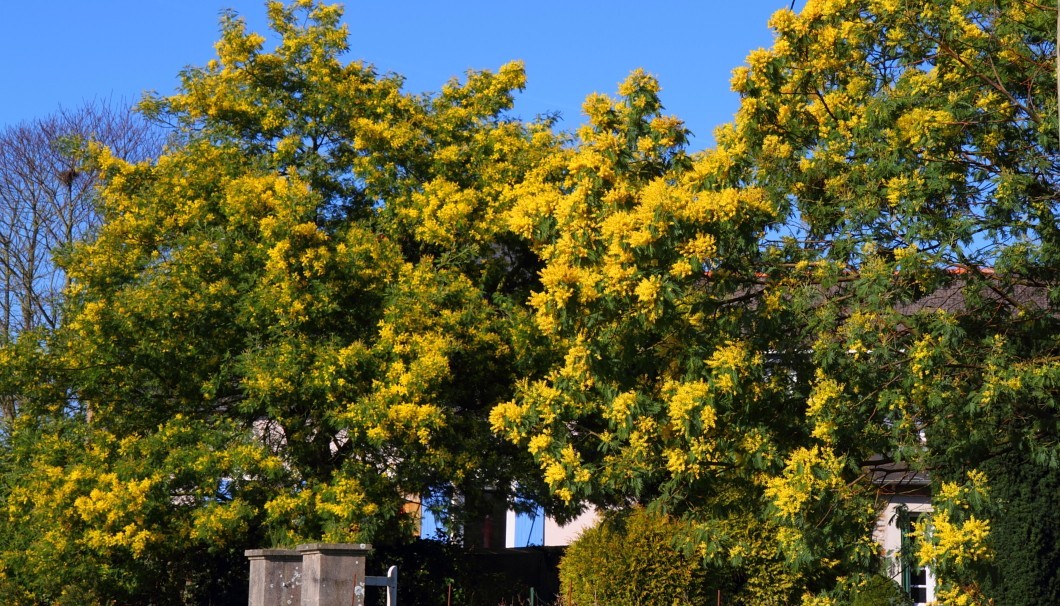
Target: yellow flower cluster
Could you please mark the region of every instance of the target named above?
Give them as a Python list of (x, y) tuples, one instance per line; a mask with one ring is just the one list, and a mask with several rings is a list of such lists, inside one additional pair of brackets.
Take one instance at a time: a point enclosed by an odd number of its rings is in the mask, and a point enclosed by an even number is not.
[(789, 519), (794, 519), (803, 514), (811, 504), (827, 494), (840, 495), (846, 492), (846, 484), (842, 476), (844, 459), (830, 450), (815, 446), (811, 448), (799, 448), (790, 455), (782, 476), (769, 479), (766, 486), (765, 494), (772, 502), (782, 516)]
[(668, 407), (668, 416), (673, 427), (688, 430), (693, 422), (693, 415), (704, 432), (711, 430), (715, 426), (716, 412), (709, 404), (710, 385), (704, 380), (688, 383), (668, 382), (663, 389)]
[(151, 490), (157, 481), (147, 477), (137, 481), (122, 481), (113, 473), (104, 473), (93, 479), (98, 484), (87, 495), (79, 497), (74, 501), (74, 506), (82, 520), (91, 524), (84, 537), (85, 544), (92, 549), (106, 550), (117, 548), (127, 549), (135, 556), (141, 555), (148, 546), (161, 538), (145, 527), (144, 512)]
[(990, 530), (989, 521), (972, 515), (960, 522), (952, 521), (947, 510), (942, 510), (918, 525), (915, 530), (917, 536), (923, 539), (919, 542), (917, 556), (922, 565), (929, 565), (940, 560), (946, 560), (958, 566), (985, 559), (991, 555), (987, 540)]
[(813, 428), (812, 435), (826, 443), (831, 443), (836, 426), (834, 420), (835, 415), (839, 412), (838, 408), (843, 406), (844, 387), (833, 379), (826, 377), (821, 369), (817, 369), (815, 382), (807, 402), (806, 415), (812, 424)]

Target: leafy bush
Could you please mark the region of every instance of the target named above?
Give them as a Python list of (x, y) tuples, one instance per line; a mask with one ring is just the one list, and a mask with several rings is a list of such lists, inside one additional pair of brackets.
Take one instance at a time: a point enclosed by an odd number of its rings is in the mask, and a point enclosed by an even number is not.
[(912, 600), (902, 589), (899, 585), (888, 577), (881, 575), (873, 575), (864, 582), (853, 589), (850, 606), (913, 606)]
[(703, 566), (700, 558), (687, 555), (673, 545), (681, 529), (677, 522), (668, 517), (652, 514), (641, 507), (629, 511), (610, 515), (595, 527), (587, 530), (570, 545), (560, 564), (561, 603), (566, 605), (623, 606), (634, 604), (708, 604), (721, 585), (711, 570)]

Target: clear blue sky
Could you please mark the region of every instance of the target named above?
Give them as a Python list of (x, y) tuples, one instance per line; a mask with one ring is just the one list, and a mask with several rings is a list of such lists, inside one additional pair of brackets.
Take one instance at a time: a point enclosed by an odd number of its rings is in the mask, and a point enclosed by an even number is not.
[[(770, 45), (772, 36), (766, 25), (769, 15), (790, 3), (784, 0), (675, 0), (641, 1), (539, 0), (532, 2), (481, 1), (351, 0), (344, 3), (351, 34), (350, 59), (360, 59), (407, 77), (406, 88), (415, 92), (437, 90), (445, 81), (470, 69), (494, 69), (508, 60), (525, 60), (529, 85), (518, 101), (517, 112), (526, 118), (547, 111), (560, 111), (566, 128), (581, 123), (580, 103), (591, 92), (611, 93), (630, 71), (640, 66), (659, 77), (666, 110), (685, 120), (694, 133), (693, 148), (710, 146), (713, 127), (731, 119), (739, 100), (728, 88), (730, 72), (752, 49)], [(245, 17), (251, 29), (265, 33), (264, 3), (256, 0), (53, 0), (42, 3), (8, 0), (0, 14), (0, 54), (5, 72), (0, 97), (0, 126), (7, 126), (96, 98), (138, 99), (144, 90), (171, 92), (184, 65), (202, 65), (213, 57), (220, 11), (228, 7)]]

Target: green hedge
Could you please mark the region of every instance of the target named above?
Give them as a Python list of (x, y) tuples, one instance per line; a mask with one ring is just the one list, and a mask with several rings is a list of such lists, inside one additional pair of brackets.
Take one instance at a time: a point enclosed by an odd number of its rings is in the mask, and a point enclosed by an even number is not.
[(887, 577), (880, 575), (873, 575), (852, 590), (850, 606), (913, 606), (913, 602), (908, 594), (904, 592), (899, 584)]
[(989, 541), (994, 553), (988, 576), (970, 581), (979, 581), (984, 594), (1005, 606), (1036, 606), (1044, 604), (1060, 604), (1060, 469), (1034, 463), (1028, 454), (1013, 452), (998, 457), (982, 465), (990, 481), (990, 492), (994, 505), (990, 516), (991, 530)]
[(678, 523), (667, 517), (652, 514), (640, 507), (618, 514), (611, 514), (595, 527), (587, 530), (569, 546), (560, 563), (561, 604), (568, 606), (627, 606), (633, 604), (702, 604), (715, 603), (717, 589), (728, 590), (697, 557), (689, 557), (675, 547), (673, 541), (680, 531)]

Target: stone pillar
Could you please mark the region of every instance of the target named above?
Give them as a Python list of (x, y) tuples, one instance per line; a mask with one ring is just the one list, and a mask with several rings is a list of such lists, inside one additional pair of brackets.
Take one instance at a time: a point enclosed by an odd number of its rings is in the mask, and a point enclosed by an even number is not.
[(302, 557), (302, 581), (301, 606), (363, 606), (365, 602), (365, 557), (372, 550), (369, 544), (335, 544), (315, 543), (302, 545), (297, 548)]
[(258, 549), (244, 551), (250, 561), (249, 606), (301, 606), (302, 586), (302, 556), (298, 551), (279, 549)]

